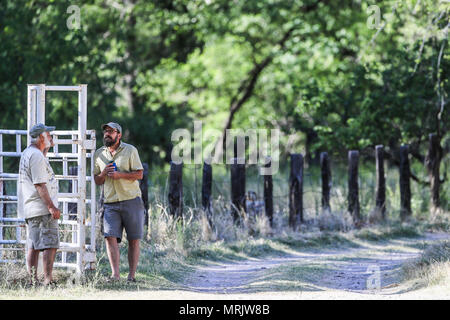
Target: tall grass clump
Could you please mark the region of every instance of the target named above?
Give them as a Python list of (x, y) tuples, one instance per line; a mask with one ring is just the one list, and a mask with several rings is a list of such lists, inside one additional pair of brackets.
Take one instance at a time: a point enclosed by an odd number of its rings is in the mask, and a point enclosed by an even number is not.
[(450, 285), (450, 241), (444, 241), (432, 245), (425, 249), (421, 257), (412, 262), (405, 265), (402, 269), (404, 279), (414, 281), (414, 287), (417, 288), (438, 285)]

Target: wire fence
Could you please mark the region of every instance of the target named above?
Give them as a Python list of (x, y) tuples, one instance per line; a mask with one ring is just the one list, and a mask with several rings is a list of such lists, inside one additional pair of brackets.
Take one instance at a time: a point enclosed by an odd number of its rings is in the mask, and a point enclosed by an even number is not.
[[(320, 165), (310, 165), (303, 170), (303, 209), (306, 215), (313, 216), (319, 215), (322, 210), (322, 186)], [(364, 164), (359, 167), (358, 184), (359, 200), (362, 216), (366, 217), (375, 208), (376, 176), (375, 166)], [(196, 208), (201, 206), (202, 176), (202, 165), (187, 164), (183, 166), (183, 206)], [(344, 162), (331, 167), (331, 177), (332, 183), (330, 194), (331, 209), (335, 211), (346, 211), (348, 206), (348, 171)], [(212, 182), (212, 201), (222, 201), (226, 205), (231, 206), (231, 178), (230, 165), (218, 164), (212, 164), (212, 171), (213, 175)], [(285, 163), (280, 166), (279, 172), (272, 176), (274, 212), (287, 212), (289, 205), (289, 163)], [(170, 169), (164, 170), (149, 170), (149, 199), (168, 205), (169, 181)], [(399, 182), (399, 173), (397, 168), (387, 168), (386, 175), (386, 210), (392, 216), (398, 215), (401, 209)], [(259, 174), (257, 165), (246, 165), (245, 189), (247, 195), (251, 193), (256, 196), (255, 200), (260, 203), (264, 201), (264, 176)], [(429, 210), (430, 189), (417, 184), (412, 184), (412, 211), (418, 215)]]

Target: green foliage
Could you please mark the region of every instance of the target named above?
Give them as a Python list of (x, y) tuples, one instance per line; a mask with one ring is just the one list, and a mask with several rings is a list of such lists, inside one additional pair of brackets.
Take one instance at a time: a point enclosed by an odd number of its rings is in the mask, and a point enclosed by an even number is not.
[[(88, 83), (88, 127), (99, 130), (104, 121), (115, 120), (122, 124), (125, 130), (124, 140), (139, 146), (141, 157), (152, 165), (158, 165), (170, 159), (172, 131), (177, 128), (192, 128), (194, 119), (204, 121), (204, 129), (223, 129), (233, 101), (242, 96), (255, 67), (264, 65), (247, 100), (234, 116), (233, 127), (248, 128), (280, 128), (283, 133), (281, 147), (284, 155), (290, 152), (306, 152), (308, 156), (322, 150), (344, 158), (348, 149), (370, 150), (377, 144), (385, 144), (392, 152), (401, 143), (423, 143), (430, 132), (439, 132), (443, 138), (448, 131), (449, 115), (445, 107), (449, 90), (449, 50), (446, 33), (450, 5), (442, 1), (353, 1), (300, 0), (242, 1), (131, 1), (126, 4), (106, 1), (78, 1), (81, 21), (79, 29), (69, 29), (67, 25), (69, 1), (50, 2), (26, 0), (2, 1), (0, 5), (0, 90), (1, 128), (26, 128), (26, 83), (69, 84)], [(62, 128), (76, 128), (76, 96), (71, 94), (51, 93), (48, 97), (47, 122)], [(368, 8), (377, 4), (381, 14), (378, 29), (371, 26), (376, 19)]]

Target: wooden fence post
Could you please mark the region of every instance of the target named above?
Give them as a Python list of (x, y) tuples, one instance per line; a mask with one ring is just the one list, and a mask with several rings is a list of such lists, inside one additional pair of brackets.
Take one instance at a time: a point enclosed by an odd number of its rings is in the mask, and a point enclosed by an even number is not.
[(239, 221), (240, 213), (242, 209), (245, 212), (247, 212), (246, 203), (245, 186), (246, 182), (245, 171), (245, 164), (238, 164), (238, 158), (233, 158), (231, 166), (231, 191), (232, 211), (233, 217), (235, 222)]
[(211, 213), (212, 189), (212, 166), (204, 161), (203, 167), (202, 186), (202, 208), (206, 213), (209, 221)]
[(322, 152), (320, 155), (321, 176), (322, 178), (322, 207), (324, 211), (327, 210), (331, 210), (330, 203), (330, 192), (332, 183), (331, 180), (331, 170), (329, 161), (329, 157), (327, 152)]
[(289, 197), (289, 226), (295, 229), (299, 224), (299, 223), (303, 223), (303, 156), (300, 154), (291, 154), (290, 157), (291, 159), (290, 168)]
[(348, 180), (348, 210), (352, 216), (355, 224), (359, 224), (361, 218), (360, 214), (359, 193), (358, 175), (358, 171), (359, 151), (351, 150), (348, 154), (349, 163)]
[[(270, 226), (273, 227), (273, 185), (272, 174), (268, 175), (264, 175), (264, 199), (265, 213), (270, 222)], [(264, 165), (264, 167), (269, 168), (271, 167), (271, 160), (269, 160), (269, 162)]]
[(376, 153), (376, 207), (375, 209), (377, 214), (380, 213), (381, 215), (381, 219), (384, 220), (386, 219), (385, 215), (386, 213), (386, 185), (384, 169), (384, 145), (377, 145), (375, 149)]
[(432, 209), (436, 209), (440, 207), (440, 196), (439, 192), (440, 184), (440, 172), (439, 174), (440, 167), (440, 163), (442, 155), (442, 150), (440, 144), (439, 137), (433, 133), (429, 135), (429, 146), (428, 153), (425, 160), (425, 163), (428, 170), (430, 181), (430, 186), (432, 205)]
[(183, 208), (183, 194), (182, 173), (183, 163), (178, 164), (171, 161), (170, 165), (171, 163), (169, 178), (169, 192), (168, 196), (169, 204), (169, 211), (171, 215), (177, 218), (182, 216)]
[(411, 216), (411, 200), (410, 177), (410, 170), (408, 154), (409, 154), (409, 150), (408, 145), (402, 145), (400, 148), (400, 188), (401, 204), (400, 215), (402, 222), (406, 219)]
[(142, 163), (143, 167), (143, 177), (139, 182), (139, 186), (141, 191), (142, 197), (142, 202), (143, 200), (145, 210), (144, 223), (145, 226), (148, 226), (149, 220), (148, 209), (149, 211), (148, 191), (148, 176), (149, 170), (148, 163)]

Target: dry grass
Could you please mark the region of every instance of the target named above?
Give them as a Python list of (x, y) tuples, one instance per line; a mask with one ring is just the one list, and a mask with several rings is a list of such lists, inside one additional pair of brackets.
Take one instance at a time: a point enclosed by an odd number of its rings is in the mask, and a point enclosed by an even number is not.
[(414, 283), (413, 286), (414, 289), (438, 285), (450, 286), (450, 241), (446, 241), (432, 245), (426, 249), (420, 258), (410, 263), (406, 264), (403, 268), (403, 273), (405, 281), (410, 281)]

